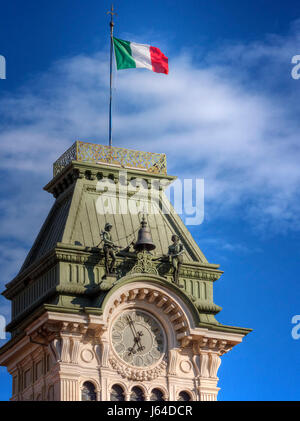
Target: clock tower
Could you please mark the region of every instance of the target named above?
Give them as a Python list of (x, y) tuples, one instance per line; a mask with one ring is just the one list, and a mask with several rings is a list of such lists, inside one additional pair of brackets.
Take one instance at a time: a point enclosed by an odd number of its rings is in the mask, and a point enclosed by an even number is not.
[(83, 400), (114, 401), (208, 401), (216, 401), (218, 393), (218, 372), (222, 356), (242, 341), (251, 329), (223, 325), (214, 317), (222, 310), (213, 300), (214, 283), (222, 274), (217, 264), (209, 263), (166, 197), (164, 189), (176, 178), (167, 174), (165, 154), (146, 153), (78, 141), (53, 164), (53, 179), (43, 188), (56, 199), (18, 275), (7, 285), (3, 294), (12, 304), (12, 319), (7, 328), (12, 337), (0, 350), (0, 364), (6, 366), (13, 379), (12, 400), (78, 401)]

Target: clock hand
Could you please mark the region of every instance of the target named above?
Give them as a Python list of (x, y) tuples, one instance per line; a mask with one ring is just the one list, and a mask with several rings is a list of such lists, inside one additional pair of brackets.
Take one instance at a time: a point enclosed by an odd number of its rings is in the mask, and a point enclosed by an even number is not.
[[(139, 343), (139, 338), (136, 331), (133, 321), (130, 316), (129, 314), (127, 317), (127, 318), (129, 325), (133, 334), (134, 339), (134, 343), (133, 347), (128, 348), (129, 354), (134, 354), (136, 353), (135, 349), (136, 345), (138, 345), (139, 344), (138, 350), (140, 350), (141, 346)], [(141, 333), (140, 331), (139, 333)]]
[[(141, 345), (140, 338), (138, 337), (136, 337), (134, 338), (135, 342), (133, 346), (133, 347), (128, 348), (129, 354), (134, 354), (138, 351), (141, 351), (145, 349), (145, 346)], [(138, 345), (137, 351), (136, 352), (135, 350), (135, 346)]]
[(137, 332), (133, 321), (130, 315), (129, 314), (127, 318), (130, 326), (134, 336), (134, 339), (135, 343), (133, 348), (130, 349), (134, 350), (135, 345), (137, 344), (139, 345), (138, 349), (139, 351), (145, 349), (145, 348), (141, 343), (141, 336), (143, 336), (143, 332), (139, 331)]
[(145, 348), (141, 343), (141, 336), (143, 336), (143, 332), (139, 331), (136, 331), (136, 329), (134, 323), (132, 319), (130, 319), (131, 321), (132, 326), (136, 335), (134, 339), (135, 339), (136, 343), (138, 343), (139, 344), (138, 349), (140, 351), (145, 349)]
[(131, 317), (129, 316), (131, 315), (128, 315), (128, 319), (129, 323), (132, 328), (133, 333), (136, 338), (137, 335), (134, 323)]
[(141, 336), (143, 336), (143, 332), (139, 331), (137, 332), (138, 336), (137, 339), (136, 337), (138, 344), (139, 342), (139, 346), (138, 350), (140, 350), (140, 351), (145, 349), (145, 345), (144, 347), (141, 343)]
[[(128, 348), (129, 354), (134, 354), (138, 351), (144, 350), (145, 349), (144, 345), (143, 347), (139, 341), (139, 338), (137, 337), (134, 338), (134, 343), (133, 347)], [(138, 344), (138, 348), (136, 352), (135, 349), (135, 348)], [(138, 333), (140, 333), (139, 331)]]
[(133, 321), (131, 317), (130, 316), (129, 314), (128, 317), (129, 325), (131, 326), (134, 337), (135, 342), (140, 342), (140, 336), (144, 335), (143, 334), (142, 332), (137, 332)]
[(134, 328), (132, 319), (131, 318), (129, 314), (127, 317), (127, 318), (129, 325), (133, 334), (134, 340), (136, 337), (136, 333)]
[(133, 346), (133, 347), (128, 348), (129, 354), (129, 355), (134, 354), (136, 353), (135, 349), (134, 349), (136, 344), (136, 342)]

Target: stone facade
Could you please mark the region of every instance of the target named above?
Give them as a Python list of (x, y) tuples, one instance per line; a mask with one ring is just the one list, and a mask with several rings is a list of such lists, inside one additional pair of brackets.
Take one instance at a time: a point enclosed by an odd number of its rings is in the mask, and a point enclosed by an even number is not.
[[(119, 385), (124, 389), (125, 400), (129, 400), (132, 387), (137, 386), (142, 389), (146, 400), (150, 400), (151, 392), (155, 387), (162, 392), (165, 400), (178, 400), (180, 391), (190, 395), (191, 400), (216, 400), (218, 392), (218, 371), (221, 361), (220, 357), (241, 341), (244, 335), (231, 333), (215, 332), (196, 327), (191, 312), (183, 301), (174, 293), (157, 283), (155, 277), (148, 276), (139, 280), (128, 281), (112, 291), (105, 305), (105, 310), (101, 316), (92, 315), (88, 316), (59, 313), (48, 311), (34, 321), (26, 330), (26, 337), (18, 343), (19, 360), (15, 355), (9, 355), (11, 362), (7, 367), (13, 378), (14, 383), (12, 400), (81, 400), (81, 391), (85, 381), (94, 384), (97, 400), (110, 400), (112, 385)], [(154, 315), (164, 328), (166, 335), (166, 353), (154, 369), (142, 367), (134, 368), (120, 360), (112, 347), (111, 330), (113, 320), (124, 311), (131, 308), (140, 309)]]

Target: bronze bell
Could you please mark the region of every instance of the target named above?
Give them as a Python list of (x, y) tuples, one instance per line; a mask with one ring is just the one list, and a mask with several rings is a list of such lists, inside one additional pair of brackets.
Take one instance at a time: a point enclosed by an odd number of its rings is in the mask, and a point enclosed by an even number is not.
[(134, 245), (134, 249), (139, 252), (140, 251), (145, 250), (150, 251), (155, 249), (156, 247), (152, 239), (151, 232), (149, 227), (147, 227), (147, 222), (145, 218), (145, 216), (143, 216), (141, 223), (141, 227), (138, 232), (138, 237), (137, 241)]

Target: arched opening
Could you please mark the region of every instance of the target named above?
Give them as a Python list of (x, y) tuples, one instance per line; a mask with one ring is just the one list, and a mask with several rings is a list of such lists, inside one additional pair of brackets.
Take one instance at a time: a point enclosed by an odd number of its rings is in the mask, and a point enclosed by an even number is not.
[(117, 385), (113, 385), (111, 389), (110, 398), (111, 401), (125, 401), (125, 397), (123, 388), (119, 385), (115, 384)]
[(95, 387), (93, 383), (87, 381), (83, 384), (81, 392), (81, 400), (84, 401), (96, 401), (97, 399)]
[(164, 398), (163, 392), (159, 389), (156, 388), (151, 391), (150, 401), (162, 401), (166, 400)]
[(179, 394), (178, 401), (191, 401), (191, 397), (190, 394), (185, 391), (181, 391)]
[(140, 387), (134, 386), (131, 391), (130, 400), (131, 401), (145, 401), (144, 393), (142, 389)]

